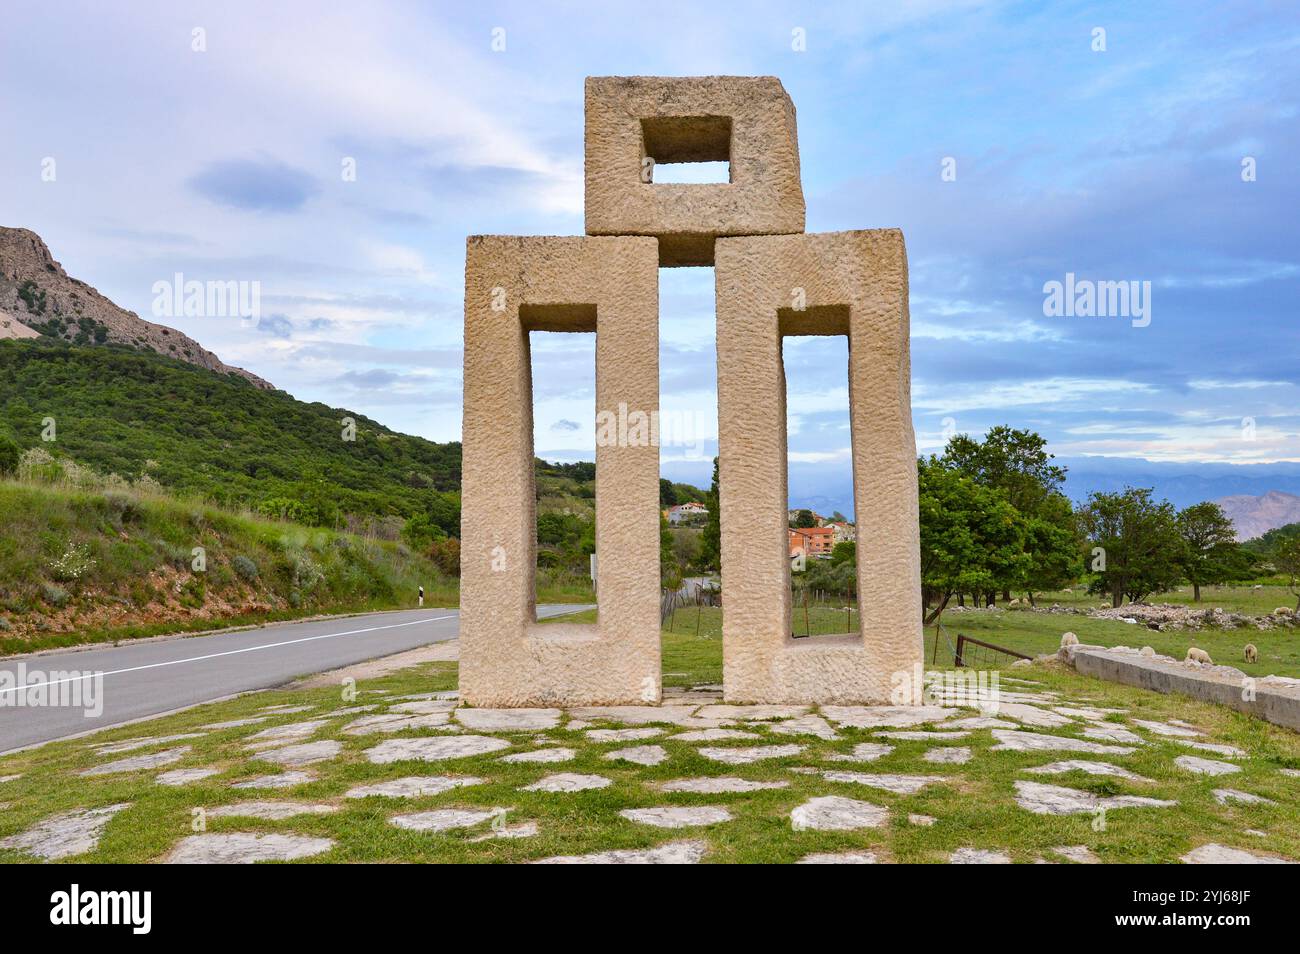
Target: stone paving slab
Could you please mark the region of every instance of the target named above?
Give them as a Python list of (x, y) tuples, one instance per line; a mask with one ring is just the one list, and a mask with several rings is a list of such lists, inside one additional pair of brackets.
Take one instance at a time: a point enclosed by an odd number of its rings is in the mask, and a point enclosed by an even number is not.
[(1177, 802), (1138, 796), (1117, 796), (1103, 797), (1091, 792), (1028, 781), (1015, 781), (1016, 801), (1021, 807), (1037, 814), (1059, 815), (1084, 814), (1134, 807), (1174, 807)]
[(665, 792), (700, 794), (736, 793), (745, 793), (762, 790), (786, 788), (790, 783), (784, 780), (768, 781), (754, 781), (733, 777), (708, 777), (679, 779), (663, 783), (658, 787)]
[(883, 743), (866, 742), (855, 745), (851, 753), (833, 753), (824, 757), (829, 761), (864, 762), (876, 761), (894, 751), (894, 746)]
[(249, 801), (228, 805), (214, 807), (205, 809), (207, 816), (216, 818), (231, 817), (248, 817), (269, 820), (282, 820), (304, 814), (329, 814), (337, 811), (337, 807), (326, 804), (315, 804), (287, 801)]
[(254, 778), (236, 783), (230, 786), (235, 789), (274, 789), (287, 788), (309, 783), (316, 780), (316, 776), (313, 772), (289, 771), (277, 774), (258, 776)]
[(707, 852), (708, 844), (702, 841), (674, 841), (648, 849), (621, 849), (574, 856), (559, 856), (538, 860), (533, 864), (698, 864)]
[(134, 756), (85, 769), (78, 773), (79, 776), (87, 777), (156, 768), (171, 764), (181, 760), (191, 751), (191, 746), (183, 746), (144, 755)]
[(499, 761), (510, 764), (529, 763), (555, 763), (571, 761), (578, 755), (575, 749), (564, 747), (550, 748), (518, 753), (501, 757)]
[(1174, 764), (1187, 771), (1203, 775), (1218, 776), (1236, 773), (1241, 771), (1240, 767), (1233, 764), (1186, 755), (1174, 758)]
[(258, 760), (270, 762), (288, 767), (299, 767), (317, 763), (337, 757), (342, 750), (342, 744), (334, 740), (321, 741), (299, 744), (260, 752), (255, 756)]
[(483, 779), (471, 776), (456, 777), (450, 776), (408, 776), (375, 783), (356, 786), (345, 792), (344, 797), (350, 799), (358, 799), (370, 797), (415, 798), (436, 796), (455, 788), (483, 784)]
[(1068, 751), (1087, 752), (1097, 754), (1128, 755), (1136, 751), (1133, 747), (1103, 744), (1082, 739), (1012, 730), (993, 730), (993, 735), (999, 744), (992, 746), (993, 751), (1011, 750), (1016, 751)]
[(886, 822), (889, 814), (887, 809), (867, 802), (836, 796), (823, 796), (813, 798), (792, 810), (790, 814), (793, 830), (846, 831), (878, 827)]
[(964, 847), (956, 850), (949, 856), (949, 863), (954, 864), (1012, 864), (1011, 859), (1005, 854), (993, 850)]
[(603, 759), (611, 761), (624, 761), (645, 766), (655, 766), (667, 760), (669, 753), (659, 745), (648, 745), (617, 750), (604, 754)]
[(1297, 862), (1282, 858), (1263, 855), (1218, 844), (1205, 844), (1180, 857), (1185, 864), (1297, 864)]
[(216, 768), (206, 767), (177, 769), (159, 774), (155, 779), (156, 784), (171, 786), (179, 786), (193, 783), (220, 774), (220, 770)]
[(709, 729), (694, 730), (670, 736), (670, 741), (695, 742), (729, 741), (738, 740), (754, 740), (763, 738), (761, 734), (749, 731), (725, 728), (713, 728)]
[(567, 773), (557, 773), (545, 777), (536, 782), (522, 788), (521, 791), (536, 791), (554, 793), (567, 793), (604, 788), (612, 784), (611, 780), (603, 776), (587, 774)]
[(165, 859), (163, 863), (178, 864), (249, 864), (264, 861), (290, 861), (323, 853), (335, 846), (332, 839), (290, 834), (224, 833), (206, 833), (188, 836), (182, 839)]
[(1074, 771), (1080, 771), (1092, 775), (1117, 777), (1133, 781), (1148, 783), (1152, 780), (1136, 774), (1127, 769), (1103, 761), (1081, 760), (1063, 760), (1024, 769), (1026, 773), (1041, 774), (1062, 774)]
[(828, 706), (820, 706), (821, 715), (844, 728), (875, 728), (879, 727), (906, 728), (927, 723), (938, 722), (959, 714), (959, 709), (937, 706)]
[(391, 825), (407, 830), (424, 832), (441, 833), (455, 829), (475, 827), (505, 814), (510, 809), (497, 807), (490, 809), (464, 809), (448, 808), (393, 816), (388, 820)]
[(726, 808), (717, 806), (672, 806), (621, 810), (618, 815), (632, 822), (663, 828), (702, 827), (732, 821), (732, 815)]
[(366, 759), (375, 764), (388, 764), (403, 760), (436, 761), (456, 759), (480, 755), (511, 747), (508, 741), (494, 737), (474, 735), (455, 735), (447, 736), (388, 739), (365, 751)]
[(119, 803), (91, 809), (80, 809), (57, 814), (44, 819), (26, 831), (0, 840), (0, 846), (24, 852), (47, 861), (54, 861), (86, 853), (96, 848), (104, 829), (114, 816), (129, 807), (129, 803)]
[(164, 736), (136, 738), (114, 743), (107, 743), (94, 746), (97, 755), (119, 754), (147, 747), (196, 738), (204, 737), (205, 733), (199, 732), (192, 732)]
[(950, 778), (942, 776), (925, 776), (852, 772), (831, 770), (821, 772), (821, 776), (828, 781), (868, 786), (898, 794), (908, 795), (915, 794), (928, 785), (951, 782)]
[(726, 764), (747, 764), (768, 759), (790, 757), (804, 752), (805, 746), (792, 744), (774, 745), (730, 748), (712, 747), (701, 747), (698, 753), (706, 758)]
[(663, 734), (665, 730), (658, 728), (648, 727), (646, 728), (614, 729), (594, 729), (586, 730), (584, 734), (589, 742), (598, 743), (609, 743), (634, 741), (657, 737)]
[(479, 731), (531, 731), (552, 729), (559, 725), (561, 710), (551, 708), (520, 708), (514, 709), (468, 708), (461, 707), (455, 710), (455, 719), (468, 728)]

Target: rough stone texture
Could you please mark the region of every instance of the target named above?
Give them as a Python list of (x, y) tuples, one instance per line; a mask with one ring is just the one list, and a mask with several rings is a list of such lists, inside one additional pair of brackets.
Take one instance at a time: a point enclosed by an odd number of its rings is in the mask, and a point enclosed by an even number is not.
[(1072, 723), (1072, 719), (1054, 712), (1042, 709), (1035, 706), (1021, 703), (1002, 703), (997, 706), (997, 714), (1006, 716), (1027, 725), (1050, 728), (1057, 727)]
[(1005, 854), (990, 850), (966, 847), (958, 849), (951, 854), (949, 860), (950, 864), (1012, 864), (1011, 859)]
[[(734, 702), (880, 704), (891, 702), (894, 674), (922, 665), (922, 649), (917, 480), (911, 411), (906, 257), (901, 233), (894, 229), (804, 235), (772, 235), (716, 240), (717, 335), (722, 587), (728, 598), (723, 624), (725, 699)], [(849, 389), (857, 525), (872, 528), (871, 546), (861, 547), (857, 566), (860, 631), (845, 636), (792, 640), (788, 533), (786, 403), (781, 341), (790, 334), (843, 334), (849, 336)], [(806, 308), (791, 309), (800, 288)]]
[(744, 705), (717, 704), (703, 706), (694, 714), (700, 718), (724, 720), (763, 721), (790, 719), (807, 715), (810, 707), (802, 705), (770, 705), (766, 704)]
[(357, 799), (369, 797), (412, 798), (435, 796), (458, 787), (478, 785), (484, 783), (481, 778), (469, 776), (460, 777), (448, 776), (410, 776), (353, 787), (346, 792), (344, 798)]
[(316, 707), (313, 705), (297, 705), (285, 703), (261, 707), (258, 711), (280, 715), (308, 711)]
[(313, 856), (330, 850), (334, 844), (332, 839), (289, 834), (258, 834), (241, 832), (225, 834), (208, 833), (188, 836), (180, 841), (164, 861), (173, 864), (249, 864), (264, 861), (287, 861)]
[(826, 853), (810, 854), (798, 860), (795, 864), (877, 864), (877, 858), (874, 853), (867, 851), (860, 852)]
[(943, 723), (946, 729), (970, 730), (991, 729), (995, 728), (1008, 729), (1014, 729), (1018, 727), (1016, 723), (994, 717), (984, 716), (974, 716)]
[(762, 738), (758, 733), (741, 730), (721, 728), (695, 730), (675, 735), (669, 737), (671, 741), (694, 742), (729, 741), (738, 740), (752, 740)]
[(386, 764), (406, 760), (437, 761), (463, 758), (501, 750), (510, 746), (510, 742), (493, 737), (470, 735), (453, 736), (408, 738), (386, 740), (365, 752), (367, 759), (374, 764)]
[(779, 745), (727, 748), (717, 747), (703, 747), (698, 750), (701, 755), (712, 760), (728, 764), (747, 764), (768, 759), (789, 757), (803, 752), (805, 747), (801, 745)]
[(1211, 843), (1199, 847), (1182, 856), (1180, 860), (1187, 864), (1296, 864), (1297, 862), (1278, 857), (1261, 855), (1241, 849)]
[(447, 725), (451, 713), (443, 712), (405, 715), (398, 713), (382, 713), (363, 717), (350, 723), (341, 730), (343, 734), (354, 736), (377, 734), (389, 734), (409, 729), (419, 729), (430, 728), (449, 731), (460, 731), (457, 727)]
[(496, 839), (518, 839), (536, 836), (540, 829), (536, 822), (525, 822), (499, 828), (495, 828), (484, 833), (467, 839), (471, 844)]
[(1160, 692), (1176, 692), (1204, 701), (1216, 702), (1300, 732), (1300, 684), (1264, 679), (1255, 681), (1255, 691), (1250, 698), (1243, 698), (1244, 674), (1221, 667), (1210, 670), (1194, 669), (1173, 660), (1143, 657), (1136, 654), (1113, 652), (1101, 647), (1077, 647), (1068, 660), (1080, 673)]
[(707, 843), (702, 841), (674, 841), (648, 849), (621, 849), (576, 856), (559, 856), (538, 860), (535, 864), (699, 864), (707, 850)]
[(1086, 760), (1062, 760), (1039, 766), (1024, 769), (1025, 772), (1035, 774), (1062, 774), (1074, 771), (1080, 771), (1091, 775), (1108, 776), (1127, 779), (1132, 781), (1147, 782), (1151, 781), (1124, 768), (1106, 762)]
[(923, 789), (926, 785), (950, 782), (950, 778), (939, 776), (924, 776), (864, 773), (832, 770), (821, 772), (822, 777), (829, 781), (864, 785), (899, 794), (911, 795)]
[(592, 743), (606, 743), (634, 741), (657, 737), (663, 734), (664, 730), (659, 728), (648, 727), (644, 728), (614, 729), (592, 729), (585, 732), (586, 738)]
[(790, 814), (792, 826), (796, 831), (806, 830), (843, 831), (878, 827), (886, 822), (889, 814), (887, 809), (870, 803), (837, 796), (823, 796), (813, 798), (792, 810)]
[(652, 766), (659, 765), (668, 758), (668, 753), (663, 747), (656, 745), (647, 745), (617, 750), (604, 754), (603, 759), (611, 761), (624, 761), (646, 766)]
[[(629, 725), (644, 725), (652, 723), (664, 723), (693, 728), (703, 728), (718, 727), (716, 721), (698, 720), (693, 716), (696, 707), (692, 705), (682, 706), (667, 706), (625, 705), (623, 706), (587, 706), (574, 708), (570, 713), (571, 718), (587, 721), (601, 720)], [(559, 624), (548, 624), (547, 629)], [(700, 722), (710, 722), (701, 726)]]
[(389, 823), (397, 827), (409, 830), (438, 833), (458, 828), (467, 828), (474, 827), (506, 813), (509, 809), (503, 808), (472, 810), (448, 808), (394, 816), (389, 819)]
[(258, 716), (231, 720), (203, 725), (201, 728), (208, 730), (221, 730), (246, 726), (256, 724), (267, 721), (268, 716)]
[(770, 730), (773, 734), (786, 735), (810, 735), (825, 740), (834, 740), (840, 737), (834, 729), (824, 718), (814, 715), (809, 715), (776, 722), (771, 725)]
[[(409, 714), (426, 715), (444, 712), (449, 712), (456, 707), (456, 702), (448, 700), (427, 699), (402, 702), (388, 708), (388, 712), (400, 712)], [(352, 707), (356, 711), (373, 709), (374, 705), (363, 707)], [(342, 710), (332, 714), (337, 715), (342, 714)]]
[[(463, 701), (477, 707), (509, 707), (654, 703), (660, 699), (658, 446), (649, 440), (649, 418), (658, 411), (658, 247), (653, 237), (541, 237), (473, 236), (468, 239), (466, 262), (462, 502), (463, 546), (461, 551), (459, 683)], [(625, 439), (600, 443), (596, 450), (596, 552), (600, 553), (597, 624), (537, 624), (535, 584), (536, 548), (532, 394), (529, 337), (529, 330), (596, 331), (596, 410), (626, 419)], [(645, 415), (646, 441), (638, 442), (633, 414)]]
[(899, 730), (897, 731), (881, 731), (876, 734), (882, 737), (900, 741), (921, 741), (936, 742), (955, 741), (967, 738), (971, 735), (971, 731), (940, 731), (918, 730)]
[(947, 748), (933, 748), (926, 751), (923, 755), (923, 761), (939, 764), (964, 764), (972, 759), (972, 750), (968, 747), (949, 747)]
[(667, 782), (660, 786), (662, 791), (698, 794), (741, 793), (770, 789), (787, 788), (790, 783), (786, 781), (754, 781), (733, 777), (713, 777), (711, 778), (688, 778)]
[(48, 861), (75, 856), (95, 849), (106, 825), (119, 812), (128, 807), (128, 803), (120, 803), (92, 809), (76, 810), (55, 815), (45, 819), (26, 831), (0, 840), (0, 847), (17, 850)]
[(199, 768), (177, 769), (162, 773), (155, 778), (155, 783), (170, 786), (180, 786), (203, 780), (221, 773), (219, 769), (206, 767)]
[(191, 746), (183, 746), (144, 755), (134, 756), (85, 769), (78, 774), (85, 777), (156, 768), (178, 762), (189, 753)]
[(1176, 743), (1199, 750), (1209, 752), (1230, 758), (1245, 758), (1248, 753), (1237, 747), (1225, 744), (1209, 743), (1184, 739), (1172, 739)]
[(1081, 733), (1085, 738), (1116, 742), (1133, 745), (1146, 745), (1146, 740), (1129, 730), (1119, 725), (1108, 724), (1084, 727)]
[[(651, 235), (660, 237), (660, 265), (713, 265), (715, 236), (758, 235), (803, 232), (805, 218), (794, 107), (777, 77), (718, 76), (694, 77), (588, 77), (585, 86), (585, 231), (591, 235)], [(647, 156), (658, 164), (677, 162), (729, 161), (730, 175), (726, 184), (658, 184), (643, 181), (643, 161)]]
[(1227, 763), (1185, 755), (1174, 759), (1175, 765), (1187, 771), (1203, 775), (1218, 776), (1236, 773), (1242, 770), (1239, 766)]
[(342, 745), (339, 741), (327, 740), (288, 746), (271, 750), (265, 750), (256, 755), (257, 759), (285, 766), (296, 767), (313, 764), (335, 758), (342, 750)]
[(99, 745), (95, 747), (98, 755), (118, 754), (156, 745), (202, 737), (205, 733), (184, 733), (167, 736), (138, 738), (120, 742)]
[(499, 761), (512, 764), (521, 763), (556, 763), (570, 761), (576, 758), (576, 750), (565, 747), (558, 747), (518, 753), (502, 757)]
[(835, 761), (869, 762), (877, 760), (893, 751), (895, 747), (882, 743), (861, 743), (853, 747), (852, 753), (834, 753), (826, 756), (827, 761)]
[(1015, 781), (1016, 801), (1021, 807), (1037, 814), (1061, 815), (1093, 813), (1099, 810), (1111, 810), (1130, 807), (1165, 807), (1176, 806), (1176, 802), (1139, 796), (1119, 796), (1103, 797), (1090, 792), (1059, 786), (1027, 781)]
[(521, 791), (561, 792), (565, 793), (604, 788), (612, 784), (611, 780), (603, 776), (595, 775), (568, 773), (559, 773), (549, 775), (530, 785), (523, 787)]
[(1232, 789), (1214, 789), (1212, 794), (1221, 806), (1231, 803), (1252, 804), (1275, 804), (1272, 800), (1254, 794)]
[(317, 777), (312, 772), (290, 771), (274, 775), (265, 775), (234, 784), (230, 787), (237, 789), (276, 789), (293, 787), (314, 781)]
[(992, 734), (999, 744), (992, 747), (993, 751), (1009, 750), (1020, 751), (1074, 751), (1101, 754), (1124, 755), (1131, 754), (1136, 750), (1130, 746), (1108, 745), (1081, 739), (1012, 730), (993, 730)]
[(270, 820), (281, 820), (304, 814), (329, 814), (338, 810), (335, 806), (324, 804), (315, 804), (287, 801), (249, 801), (230, 805), (213, 807), (205, 810), (208, 817), (249, 817)]
[(957, 710), (938, 706), (845, 706), (825, 705), (819, 710), (827, 718), (841, 727), (852, 728), (907, 728), (931, 722), (939, 722), (956, 714)]
[(328, 719), (318, 719), (295, 723), (291, 723), (264, 729), (248, 737), (247, 746), (253, 749), (269, 747), (277, 747), (288, 741), (306, 739), (328, 723)]
[(732, 815), (726, 808), (713, 806), (675, 806), (620, 810), (619, 815), (630, 821), (662, 828), (676, 828), (705, 826), (717, 824), (732, 820)]
[(485, 708), (460, 708), (455, 711), (455, 717), (457, 721), (468, 728), (480, 731), (521, 731), (544, 730), (558, 727), (561, 714), (560, 709), (544, 708), (489, 709)]
[(1198, 730), (1182, 725), (1137, 719), (1133, 719), (1135, 724), (1148, 731), (1161, 736), (1181, 738), (1195, 738), (1203, 735)]

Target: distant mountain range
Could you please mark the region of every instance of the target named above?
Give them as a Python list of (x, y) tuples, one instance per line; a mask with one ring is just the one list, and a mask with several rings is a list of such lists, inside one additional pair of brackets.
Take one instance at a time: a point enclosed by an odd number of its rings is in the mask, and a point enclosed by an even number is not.
[(274, 386), (249, 371), (224, 364), (217, 355), (203, 348), (198, 342), (176, 329), (142, 319), (137, 314), (123, 309), (86, 283), (68, 275), (38, 234), (27, 229), (0, 226), (0, 339), (50, 337), (81, 345), (117, 344), (150, 351), (220, 373), (237, 375), (266, 390)]
[(1216, 501), (1233, 521), (1237, 534), (1237, 539), (1242, 541), (1258, 537), (1270, 530), (1300, 521), (1300, 496), (1278, 491), (1271, 491), (1260, 496), (1240, 495), (1227, 496)]

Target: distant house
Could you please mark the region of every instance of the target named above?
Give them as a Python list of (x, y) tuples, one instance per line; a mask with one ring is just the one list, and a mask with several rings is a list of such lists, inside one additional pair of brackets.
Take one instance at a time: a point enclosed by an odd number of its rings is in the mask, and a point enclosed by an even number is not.
[(830, 521), (825, 526), (833, 530), (834, 536), (834, 544), (838, 544), (844, 542), (856, 542), (856, 528), (854, 524), (847, 521)]
[(693, 501), (672, 506), (663, 510), (663, 515), (671, 525), (677, 525), (695, 522), (708, 516), (709, 511), (703, 504)]
[(817, 527), (813, 528), (789, 528), (789, 553), (792, 558), (801, 553), (808, 559), (826, 559), (830, 557), (834, 546), (834, 531), (828, 527)]

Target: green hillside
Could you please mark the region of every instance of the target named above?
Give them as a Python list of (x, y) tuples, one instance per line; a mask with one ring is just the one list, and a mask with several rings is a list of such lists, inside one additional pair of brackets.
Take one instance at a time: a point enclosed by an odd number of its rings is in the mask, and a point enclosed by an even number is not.
[[(179, 361), (118, 346), (77, 347), (43, 340), (0, 341), (0, 433), (9, 432), (23, 450), (37, 446), (98, 472), (135, 480), (146, 476), (164, 487), (230, 507), (243, 507), (317, 526), (339, 526), (347, 513), (406, 518), (432, 510), (447, 534), (458, 535), (461, 449), (459, 443), (440, 444), (393, 431), (353, 411), (298, 401), (283, 391), (264, 391), (233, 375), (221, 375)], [(55, 441), (41, 440), (48, 418), (54, 419)], [(355, 420), (355, 440), (346, 440), (344, 418)]]

